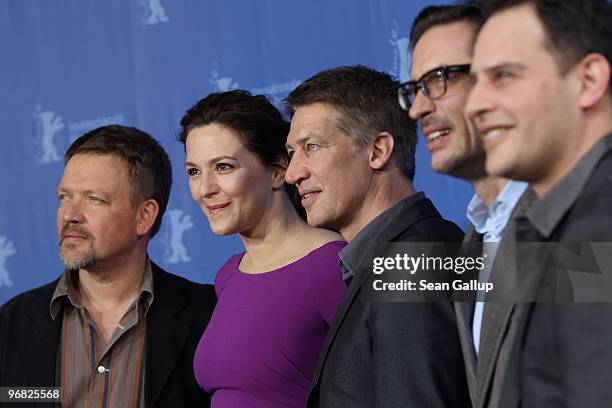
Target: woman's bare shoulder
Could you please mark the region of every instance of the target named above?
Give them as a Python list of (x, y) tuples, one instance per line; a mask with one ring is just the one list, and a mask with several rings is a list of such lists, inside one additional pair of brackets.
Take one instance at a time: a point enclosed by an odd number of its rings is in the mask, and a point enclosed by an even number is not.
[(308, 227), (308, 229), (304, 232), (303, 239), (304, 239), (303, 243), (306, 249), (313, 250), (317, 248), (330, 242), (337, 241), (345, 241), (343, 237), (339, 233), (327, 229), (321, 228)]

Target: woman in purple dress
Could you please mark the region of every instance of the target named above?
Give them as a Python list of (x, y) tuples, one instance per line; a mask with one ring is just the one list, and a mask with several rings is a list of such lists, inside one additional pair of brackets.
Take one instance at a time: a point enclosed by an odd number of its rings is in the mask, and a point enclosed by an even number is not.
[(263, 96), (252, 96), (248, 92), (237, 90), (211, 94), (189, 109), (181, 121), (182, 130), (179, 139), (185, 144), (186, 156), (185, 166), (192, 196), (207, 217), (213, 232), (218, 235), (239, 234), (246, 252), (232, 256), (216, 275), (215, 284), (218, 302), (211, 320), (199, 343), (194, 360), (194, 373), (201, 387), (212, 394), (212, 408), (265, 407), (305, 407), (311, 378), (322, 344), (345, 290), (345, 286), (338, 265), (338, 252), (345, 245), (340, 235), (330, 231), (310, 227), (300, 216), (294, 205), (295, 190), (285, 183), (284, 175), (289, 159), (285, 147), (289, 126), (275, 107)]

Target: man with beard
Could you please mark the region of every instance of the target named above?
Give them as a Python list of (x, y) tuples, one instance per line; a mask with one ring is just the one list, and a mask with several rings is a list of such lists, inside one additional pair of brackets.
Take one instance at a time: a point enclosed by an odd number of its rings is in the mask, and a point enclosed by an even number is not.
[[(471, 85), (469, 74), (471, 55), (476, 36), (486, 17), (482, 8), (469, 4), (457, 4), (427, 7), (417, 16), (412, 26), (410, 40), (412, 52), (412, 80), (400, 86), (398, 93), (400, 105), (418, 122), (432, 157), (431, 162), (432, 170), (471, 182), (476, 193), (467, 207), (467, 217), (471, 223), (466, 238), (466, 242), (484, 242), (486, 265), (479, 278), (482, 282), (495, 278), (491, 273), (504, 274), (503, 258), (508, 238), (502, 241), (500, 255), (496, 257), (498, 246), (514, 207), (527, 187), (527, 183), (487, 175), (484, 165), (485, 154), (481, 139), (475, 135), (464, 113), (464, 108)], [(497, 305), (484, 303), (484, 292), (478, 292), (476, 304), (459, 302), (455, 304), (471, 396), (474, 406), (477, 396), (477, 367), (482, 360), (478, 358), (481, 341), (488, 347), (487, 335), (492, 321), (482, 319)], [(495, 268), (491, 269), (496, 258)]]
[(58, 201), (57, 222), (60, 256), (66, 270), (58, 280), (15, 297), (0, 308), (0, 387), (61, 387), (61, 403), (66, 406), (208, 406), (209, 398), (198, 386), (193, 375), (192, 362), (194, 351), (212, 312), (215, 298), (212, 286), (193, 283), (163, 271), (147, 257), (148, 241), (158, 232), (168, 200), (172, 182), (171, 165), (164, 149), (147, 134), (134, 128), (112, 125), (96, 129), (77, 139), (66, 152), (64, 172), (57, 189)]

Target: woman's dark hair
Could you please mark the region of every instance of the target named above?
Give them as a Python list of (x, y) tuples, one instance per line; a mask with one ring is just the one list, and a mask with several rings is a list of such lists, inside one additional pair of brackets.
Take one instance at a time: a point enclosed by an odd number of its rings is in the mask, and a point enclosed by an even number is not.
[[(192, 130), (211, 124), (216, 124), (232, 130), (243, 146), (258, 157), (262, 164), (268, 167), (281, 166), (286, 167), (289, 160), (285, 145), (289, 131), (289, 124), (282, 116), (278, 109), (263, 95), (252, 95), (246, 90), (233, 90), (228, 92), (213, 93), (200, 100), (188, 110), (181, 120), (181, 130), (178, 136), (179, 141), (185, 145), (189, 134)], [(285, 188), (300, 216), (306, 220), (306, 213), (301, 205), (296, 188), (286, 183)]]

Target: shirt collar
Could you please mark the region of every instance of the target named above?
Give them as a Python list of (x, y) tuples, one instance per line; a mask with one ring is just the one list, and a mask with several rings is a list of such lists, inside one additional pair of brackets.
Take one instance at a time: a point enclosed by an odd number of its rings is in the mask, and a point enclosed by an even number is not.
[[(526, 182), (513, 180), (509, 180), (500, 192), (489, 209), (480, 197), (475, 194), (467, 207), (467, 219), (474, 225), (475, 229), (478, 233), (483, 234), (490, 230), (495, 229), (495, 225), (504, 227), (514, 207), (528, 186)], [(497, 231), (501, 234), (502, 231)]]
[(531, 225), (547, 240), (558, 225), (565, 214), (572, 206), (581, 194), (592, 174), (602, 157), (612, 149), (612, 132), (597, 142), (585, 156), (581, 159), (570, 173), (563, 179), (547, 194), (543, 197), (535, 200), (533, 204), (527, 209), (525, 215)]
[[(78, 271), (72, 270), (66, 270), (61, 276), (57, 284), (50, 303), (50, 311), (51, 317), (54, 321), (61, 309), (65, 305), (70, 305), (76, 308), (82, 308), (75, 291), (78, 286)], [(153, 301), (154, 296), (153, 291), (153, 282), (152, 265), (149, 258), (147, 260), (144, 273), (139, 292), (138, 298), (143, 307), (143, 316), (145, 316)]]
[(368, 254), (369, 250), (376, 242), (381, 234), (391, 222), (397, 221), (396, 216), (407, 207), (425, 198), (424, 192), (418, 192), (401, 200), (397, 203), (380, 214), (364, 227), (355, 237), (352, 241), (339, 252), (339, 258), (342, 263), (346, 267), (347, 271), (344, 275), (345, 279), (349, 276), (353, 276), (356, 272), (356, 270), (363, 260)]

